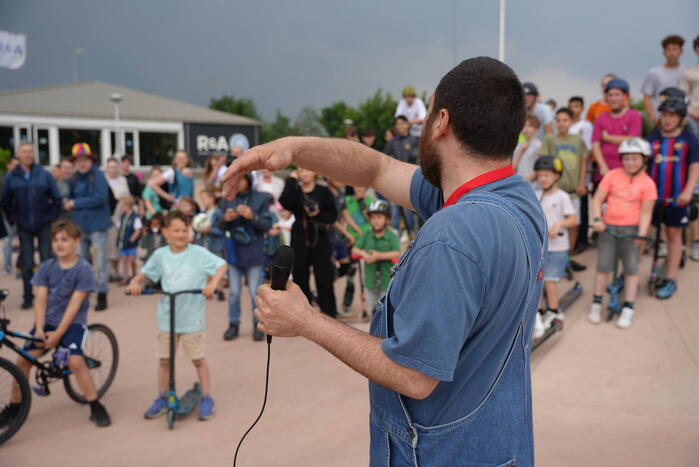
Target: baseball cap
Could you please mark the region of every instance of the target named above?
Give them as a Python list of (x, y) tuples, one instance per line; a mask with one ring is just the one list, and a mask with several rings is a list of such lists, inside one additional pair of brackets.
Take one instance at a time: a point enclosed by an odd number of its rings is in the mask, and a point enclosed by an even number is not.
[(539, 93), (538, 88), (533, 83), (529, 82), (526, 82), (522, 84), (524, 91), (525, 94), (537, 95), (538, 97)]
[(417, 94), (415, 88), (412, 86), (405, 86), (402, 91), (402, 95), (405, 97), (411, 96), (413, 97), (417, 96)]
[(605, 88), (605, 93), (612, 89), (618, 89), (627, 94), (630, 92), (630, 88), (628, 82), (623, 79), (619, 78), (614, 78), (608, 82)]

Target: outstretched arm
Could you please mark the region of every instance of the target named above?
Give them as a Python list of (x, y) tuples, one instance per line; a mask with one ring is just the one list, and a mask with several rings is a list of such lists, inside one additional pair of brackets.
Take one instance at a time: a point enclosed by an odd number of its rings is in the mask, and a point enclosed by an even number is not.
[(410, 184), (417, 166), (398, 161), (359, 143), (338, 139), (307, 137), (286, 137), (267, 144), (251, 148), (233, 162), (222, 179), (223, 191), (224, 196), (231, 197), (235, 196), (239, 178), (246, 173), (260, 169), (267, 169), (273, 171), (283, 169), (292, 164), (302, 167), (352, 186), (372, 187), (397, 204), (414, 210), (410, 200)]

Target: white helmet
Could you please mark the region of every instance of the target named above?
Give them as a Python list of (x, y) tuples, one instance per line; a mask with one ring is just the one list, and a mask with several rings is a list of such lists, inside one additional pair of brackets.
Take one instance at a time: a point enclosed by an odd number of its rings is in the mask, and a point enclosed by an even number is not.
[(618, 151), (620, 155), (627, 154), (642, 154), (643, 156), (650, 157), (651, 155), (651, 147), (649, 143), (644, 139), (639, 137), (632, 137), (623, 141), (619, 147)]

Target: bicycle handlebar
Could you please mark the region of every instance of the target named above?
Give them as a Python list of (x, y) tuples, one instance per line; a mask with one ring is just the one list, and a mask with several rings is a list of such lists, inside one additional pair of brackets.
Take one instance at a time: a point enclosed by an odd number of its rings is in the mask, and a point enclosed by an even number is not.
[[(158, 289), (144, 289), (141, 291), (141, 295), (148, 295), (161, 294), (165, 295), (174, 296), (182, 294), (201, 294), (203, 289), (196, 289), (186, 290), (175, 292), (168, 292)], [(129, 291), (125, 291), (126, 295), (133, 295)]]

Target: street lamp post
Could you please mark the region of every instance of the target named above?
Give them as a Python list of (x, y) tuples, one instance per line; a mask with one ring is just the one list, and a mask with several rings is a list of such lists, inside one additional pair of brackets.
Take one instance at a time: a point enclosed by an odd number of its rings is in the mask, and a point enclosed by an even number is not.
[(500, 0), (499, 5), (499, 35), (498, 54), (498, 58), (501, 62), (505, 62), (505, 18), (506, 0)]
[(73, 51), (73, 79), (75, 83), (77, 83), (79, 79), (79, 66), (78, 60), (79, 62), (79, 56), (83, 54), (84, 50), (82, 48), (78, 48)]
[(115, 143), (115, 147), (113, 151), (116, 154), (122, 155), (123, 151), (121, 142), (122, 142), (119, 125), (120, 114), (119, 113), (120, 108), (119, 107), (120, 103), (123, 99), (123, 96), (119, 93), (113, 93), (110, 95), (110, 99), (113, 104), (114, 112)]

